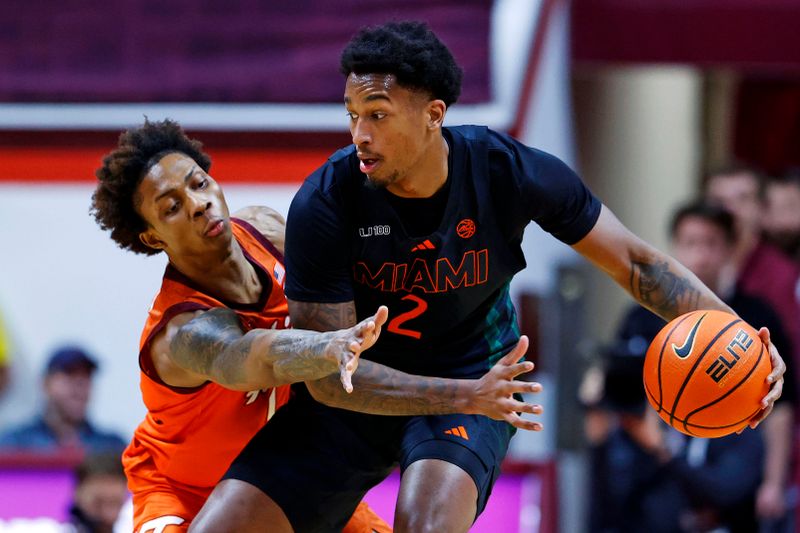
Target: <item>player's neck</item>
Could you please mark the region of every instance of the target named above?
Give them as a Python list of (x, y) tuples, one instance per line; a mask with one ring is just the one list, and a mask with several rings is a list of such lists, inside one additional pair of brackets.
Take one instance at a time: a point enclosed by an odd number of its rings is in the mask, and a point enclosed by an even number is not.
[(254, 266), (247, 260), (238, 242), (232, 239), (230, 248), (215, 257), (211, 257), (207, 254), (202, 257), (185, 258), (179, 262), (172, 258), (170, 260), (176, 268), (199, 285), (210, 295), (219, 299), (241, 303), (256, 303), (261, 296), (262, 285)]
[(448, 163), (449, 147), (440, 129), (437, 137), (433, 139), (428, 148), (419, 159), (417, 164), (406, 172), (403, 178), (387, 186), (388, 191), (398, 196), (408, 198), (427, 198), (432, 196), (445, 184), (448, 177)]

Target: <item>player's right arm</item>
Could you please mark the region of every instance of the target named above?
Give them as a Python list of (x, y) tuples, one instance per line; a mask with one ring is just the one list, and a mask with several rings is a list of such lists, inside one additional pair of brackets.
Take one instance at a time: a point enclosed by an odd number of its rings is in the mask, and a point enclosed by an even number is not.
[(246, 391), (315, 379), (334, 374), (344, 391), (352, 391), (351, 378), (358, 364), (360, 353), (375, 344), (389, 311), (382, 306), (375, 315), (351, 327), (323, 333), (296, 329), (282, 330), (256, 329), (244, 333), (237, 315), (230, 309), (220, 308), (177, 315), (155, 336), (150, 346), (152, 360), (160, 379), (169, 385), (179, 387), (196, 387), (210, 380), (230, 389)]
[[(519, 362), (527, 350), (529, 340), (523, 336), (515, 348), (501, 359), (480, 379), (452, 379), (411, 375), (365, 359), (360, 360), (358, 373), (353, 376), (353, 393), (345, 394), (334, 375), (305, 383), (315, 400), (330, 406), (367, 413), (386, 415), (428, 415), (458, 413), (481, 414), (496, 420), (504, 420), (518, 428), (530, 430), (542, 430), (540, 422), (523, 419), (519, 413), (542, 414), (541, 406), (519, 401), (513, 397), (515, 393), (536, 393), (541, 391), (541, 384), (515, 380), (516, 377), (533, 369), (533, 362)], [(321, 331), (344, 328), (355, 323), (356, 315), (354, 302), (334, 303), (312, 303), (289, 300), (291, 319), (297, 327)]]

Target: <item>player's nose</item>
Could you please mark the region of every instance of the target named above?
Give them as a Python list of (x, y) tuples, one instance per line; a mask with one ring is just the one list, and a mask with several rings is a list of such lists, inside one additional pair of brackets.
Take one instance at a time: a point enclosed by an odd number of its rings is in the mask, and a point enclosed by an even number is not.
[(352, 128), (351, 132), (354, 144), (359, 146), (371, 143), (371, 134), (368, 128), (365, 123), (358, 119)]

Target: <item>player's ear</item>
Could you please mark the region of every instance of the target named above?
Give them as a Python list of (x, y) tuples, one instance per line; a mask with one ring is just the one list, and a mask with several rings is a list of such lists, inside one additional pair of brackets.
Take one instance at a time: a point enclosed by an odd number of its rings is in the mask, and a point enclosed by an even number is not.
[(165, 249), (166, 245), (158, 236), (152, 228), (147, 229), (139, 234), (139, 240), (145, 245), (149, 247), (154, 249), (161, 250)]
[(436, 99), (429, 102), (427, 107), (428, 123), (428, 128), (432, 130), (441, 128), (442, 126), (446, 111), (446, 107), (445, 102), (439, 99)]

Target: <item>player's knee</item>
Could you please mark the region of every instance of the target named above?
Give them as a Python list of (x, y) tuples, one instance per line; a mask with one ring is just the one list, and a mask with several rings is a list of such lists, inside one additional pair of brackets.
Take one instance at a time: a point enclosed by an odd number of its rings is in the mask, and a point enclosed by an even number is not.
[(469, 524), (461, 524), (462, 520), (450, 520), (442, 514), (433, 512), (429, 513), (421, 512), (399, 512), (395, 518), (394, 533), (466, 533), (469, 529)]

